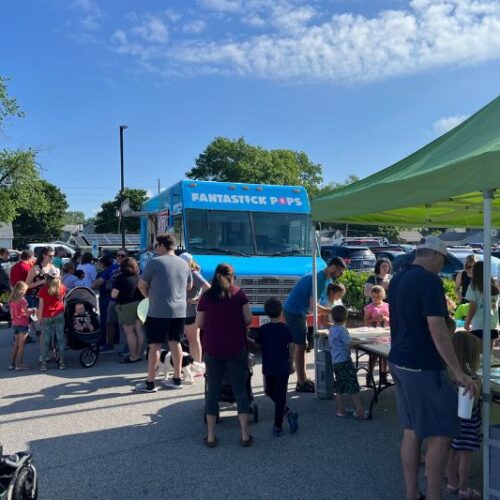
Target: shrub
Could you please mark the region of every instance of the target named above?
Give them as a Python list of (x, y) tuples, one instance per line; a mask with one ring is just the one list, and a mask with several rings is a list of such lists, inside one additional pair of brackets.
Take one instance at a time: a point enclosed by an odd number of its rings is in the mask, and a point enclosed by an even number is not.
[(358, 312), (362, 312), (365, 304), (364, 287), (369, 275), (368, 273), (358, 272), (346, 270), (338, 281), (346, 286), (346, 293), (343, 299), (344, 304), (349, 308)]
[(455, 289), (455, 280), (448, 278), (443, 278), (442, 280), (445, 293), (451, 300), (457, 304), (458, 300), (457, 295)]

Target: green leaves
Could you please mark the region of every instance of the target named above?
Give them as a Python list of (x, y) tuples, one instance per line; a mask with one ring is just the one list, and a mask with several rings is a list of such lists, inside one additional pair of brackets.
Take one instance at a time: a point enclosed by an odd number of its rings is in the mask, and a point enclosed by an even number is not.
[(267, 150), (259, 146), (254, 146), (247, 144), (243, 137), (233, 140), (222, 137), (216, 137), (199, 156), (195, 162), (195, 166), (186, 174), (188, 178), (203, 180), (265, 184), (300, 185), (304, 186), (310, 194), (315, 194), (322, 179), (322, 170), (321, 166), (310, 161), (305, 153), (285, 149)]
[[(148, 199), (147, 191), (142, 189), (137, 189), (125, 188), (123, 197), (119, 192), (113, 201), (104, 202), (101, 206), (101, 210), (97, 214), (95, 219), (96, 233), (116, 233), (120, 232), (119, 217), (116, 215), (121, 203), (124, 199), (129, 198), (132, 211), (140, 211), (143, 203)], [(126, 232), (133, 233), (138, 233), (140, 230), (140, 219), (135, 217), (125, 217), (124, 221)]]

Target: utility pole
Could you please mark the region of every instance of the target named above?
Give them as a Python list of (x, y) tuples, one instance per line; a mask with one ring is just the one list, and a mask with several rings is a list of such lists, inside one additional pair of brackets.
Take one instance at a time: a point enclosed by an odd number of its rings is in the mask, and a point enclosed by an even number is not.
[(124, 198), (124, 165), (123, 142), (123, 131), (129, 127), (126, 125), (120, 125), (119, 129), (120, 133), (120, 168), (121, 178), (120, 201), (120, 224), (122, 239), (122, 247), (125, 248), (125, 227), (123, 215), (122, 205)]

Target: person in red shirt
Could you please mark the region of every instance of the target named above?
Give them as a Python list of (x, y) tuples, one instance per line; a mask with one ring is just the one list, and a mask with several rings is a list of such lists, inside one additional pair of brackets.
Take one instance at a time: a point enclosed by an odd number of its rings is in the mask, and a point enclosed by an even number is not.
[(30, 250), (23, 250), (20, 257), (20, 261), (15, 264), (11, 269), (10, 274), (10, 281), (12, 288), (20, 281), (26, 282), (29, 271), (33, 264), (32, 260), (33, 254)]
[(45, 372), (47, 369), (48, 354), (54, 338), (59, 354), (59, 369), (65, 369), (64, 356), (65, 351), (64, 330), (64, 304), (63, 300), (66, 293), (66, 288), (62, 284), (59, 274), (53, 273), (49, 273), (46, 277), (46, 284), (42, 286), (39, 295), (39, 305), (37, 315), (38, 319), (41, 321), (42, 335), (41, 343), (42, 347), (42, 352), (40, 370)]

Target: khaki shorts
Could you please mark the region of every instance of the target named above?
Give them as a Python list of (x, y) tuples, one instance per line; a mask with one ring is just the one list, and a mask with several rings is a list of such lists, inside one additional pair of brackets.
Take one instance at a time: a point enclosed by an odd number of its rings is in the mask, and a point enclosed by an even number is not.
[(116, 304), (116, 311), (118, 316), (118, 320), (121, 325), (130, 326), (134, 325), (138, 319), (137, 311), (138, 305), (140, 301), (136, 301), (131, 303), (123, 304)]

